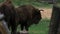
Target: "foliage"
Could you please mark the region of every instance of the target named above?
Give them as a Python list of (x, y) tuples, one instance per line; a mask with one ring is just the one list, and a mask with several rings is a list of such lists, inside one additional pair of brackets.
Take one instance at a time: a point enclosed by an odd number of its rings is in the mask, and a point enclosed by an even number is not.
[(4, 1), (5, 0), (0, 0), (0, 3)]
[[(51, 7), (53, 5), (51, 5), (46, 2), (47, 3), (42, 3), (38, 2), (35, 0), (12, 0), (13, 4), (16, 6), (24, 5), (25, 3), (25, 5), (28, 4), (32, 5), (36, 7)], [(5, 0), (0, 0), (0, 2), (3, 2)]]
[(39, 7), (51, 7), (53, 5), (46, 3), (42, 3), (38, 2), (35, 0), (36, 1), (32, 0), (13, 0), (13, 3), (15, 6), (20, 5), (24, 5), (28, 4), (32, 5), (36, 7), (36, 6)]

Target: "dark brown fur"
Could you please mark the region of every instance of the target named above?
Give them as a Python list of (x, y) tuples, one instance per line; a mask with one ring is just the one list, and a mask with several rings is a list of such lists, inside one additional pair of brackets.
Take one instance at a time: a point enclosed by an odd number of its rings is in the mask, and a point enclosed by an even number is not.
[(34, 24), (38, 24), (42, 17), (41, 16), (41, 12), (39, 12), (43, 10), (39, 10), (34, 7), (31, 5), (23, 5), (15, 9), (18, 11), (16, 11), (18, 19), (17, 17), (17, 20), (21, 26), (21, 30), (23, 30), (24, 26), (27, 31), (29, 30), (27, 29), (31, 26), (30, 25)]
[[(16, 8), (16, 10), (15, 10), (14, 6), (12, 5), (11, 1), (5, 2), (0, 6), (0, 11), (2, 13), (5, 15), (5, 18), (4, 19), (7, 22), (9, 28), (11, 26), (11, 28), (13, 33), (12, 34), (16, 34), (17, 26), (19, 24), (21, 25), (21, 30), (23, 30), (24, 26), (26, 30), (28, 31), (28, 29), (30, 27), (30, 25), (32, 25), (32, 24), (38, 24), (41, 19), (41, 12), (40, 12), (41, 10), (36, 9), (36, 8), (30, 5), (23, 5), (17, 8)], [(17, 11), (15, 12), (15, 11)], [(17, 24), (16, 24), (17, 23)]]
[(15, 13), (16, 15), (14, 7), (11, 1), (7, 1), (3, 2), (0, 6), (0, 13), (4, 14), (5, 15), (4, 19), (7, 23), (9, 28), (11, 25), (12, 32), (11, 30), (12, 34), (16, 34), (15, 30), (16, 32), (16, 27), (15, 29), (16, 25), (15, 18)]

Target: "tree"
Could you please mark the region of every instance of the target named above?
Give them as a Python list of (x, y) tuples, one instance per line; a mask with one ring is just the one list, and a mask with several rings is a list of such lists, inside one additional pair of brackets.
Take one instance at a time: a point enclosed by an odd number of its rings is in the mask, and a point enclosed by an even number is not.
[(49, 34), (60, 34), (60, 8), (54, 5), (53, 7), (51, 19), (50, 24), (49, 30)]

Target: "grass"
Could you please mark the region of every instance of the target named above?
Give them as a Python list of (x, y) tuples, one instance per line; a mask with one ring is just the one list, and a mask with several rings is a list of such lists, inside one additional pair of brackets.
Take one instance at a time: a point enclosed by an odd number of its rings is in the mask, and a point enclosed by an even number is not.
[[(35, 24), (30, 26), (29, 30), (29, 34), (48, 34), (49, 26), (48, 28), (50, 20), (51, 19), (43, 19), (38, 23), (40, 24), (35, 25)], [(17, 29), (20, 30), (20, 28)]]
[(5, 0), (0, 0), (0, 3), (4, 1)]
[(46, 3), (42, 3), (32, 0), (13, 0), (13, 4), (16, 6), (24, 5), (28, 4), (32, 5), (36, 7), (41, 7), (50, 8), (54, 5)]
[(32, 25), (29, 29), (30, 34), (48, 34), (48, 29), (50, 28), (48, 28), (50, 20), (46, 19), (42, 19), (40, 23), (37, 25)]
[[(27, 5), (25, 4), (30, 4), (36, 7), (44, 7), (49, 8), (53, 6), (52, 4), (48, 4), (46, 1), (46, 3), (42, 3), (32, 0), (12, 0), (13, 4), (16, 6), (25, 5), (23, 4)], [(3, 2), (5, 0), (0, 0), (0, 2)]]

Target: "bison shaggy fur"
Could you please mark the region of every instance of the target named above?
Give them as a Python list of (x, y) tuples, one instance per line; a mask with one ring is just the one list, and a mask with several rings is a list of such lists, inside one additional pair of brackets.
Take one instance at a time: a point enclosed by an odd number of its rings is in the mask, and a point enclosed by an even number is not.
[(39, 12), (44, 10), (42, 10), (36, 9), (34, 6), (30, 5), (21, 5), (23, 6), (18, 6), (20, 7), (16, 8), (16, 13), (17, 13), (16, 17), (17, 25), (19, 25), (20, 23), (21, 29), (22, 30), (23, 30), (25, 26), (26, 31), (28, 31), (28, 28), (33, 24), (38, 24), (39, 22), (42, 18), (41, 16), (41, 12)]
[(12, 34), (16, 34), (16, 30), (15, 26), (16, 28), (15, 16), (16, 12), (15, 14), (15, 9), (11, 1), (7, 1), (3, 2), (0, 6), (0, 13), (4, 14), (4, 19), (6, 22), (8, 26), (8, 28), (11, 27), (12, 31), (11, 29)]

